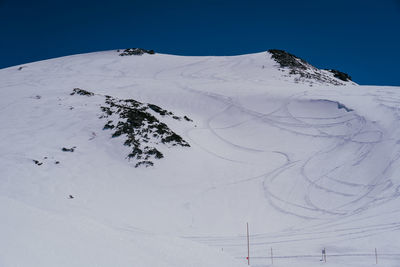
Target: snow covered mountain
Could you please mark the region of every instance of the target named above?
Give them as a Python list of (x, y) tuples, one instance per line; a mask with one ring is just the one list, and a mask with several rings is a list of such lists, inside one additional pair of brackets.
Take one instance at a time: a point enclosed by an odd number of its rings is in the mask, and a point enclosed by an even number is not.
[(77, 55), (32, 63), (0, 70), (0, 158), (0, 266), (167, 266), (245, 266), (247, 254), (246, 223), (250, 226), (250, 262), (252, 266), (271, 266), (271, 247), (273, 251), (273, 266), (319, 266), (322, 248), (327, 250), (327, 266), (376, 266), (375, 247), (380, 266), (400, 266), (400, 124), (400, 87), (358, 86), (348, 75), (338, 71), (317, 69), (305, 61), (281, 50), (246, 55), (223, 57), (189, 57), (158, 54), (150, 50), (131, 49)]

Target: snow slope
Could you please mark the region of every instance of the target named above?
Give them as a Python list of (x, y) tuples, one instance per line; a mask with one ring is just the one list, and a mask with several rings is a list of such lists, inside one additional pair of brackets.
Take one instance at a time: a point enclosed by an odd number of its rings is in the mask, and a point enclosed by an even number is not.
[[(399, 87), (359, 86), (350, 82), (342, 86), (298, 78), (278, 66), (268, 53), (263, 53), (226, 57), (185, 57), (159, 54), (120, 57), (115, 50), (53, 59), (0, 70), (0, 201), (0, 266), (243, 266), (247, 265), (246, 222), (250, 225), (250, 261), (252, 266), (271, 266), (270, 249), (274, 251), (274, 266), (375, 266), (374, 248), (378, 248), (379, 264), (383, 266), (400, 266), (400, 168)], [(122, 136), (111, 138), (112, 131), (103, 129), (106, 119), (100, 117), (105, 95), (155, 104), (179, 116), (192, 118), (193, 122), (157, 116), (166, 124), (189, 143), (190, 147), (157, 144), (165, 158), (154, 161), (154, 167), (135, 167), (135, 162), (126, 158), (129, 151)], [(74, 87), (93, 92), (93, 96), (70, 95)], [(328, 255), (327, 264), (320, 261), (321, 248), (326, 248)], [(62, 151), (62, 147), (75, 148), (73, 152)]]

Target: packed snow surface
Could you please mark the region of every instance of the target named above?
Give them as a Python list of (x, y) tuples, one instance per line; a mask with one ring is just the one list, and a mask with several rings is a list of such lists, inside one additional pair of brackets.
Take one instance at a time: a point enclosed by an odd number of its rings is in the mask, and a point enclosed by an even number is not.
[[(268, 53), (223, 57), (186, 57), (158, 54), (120, 57), (117, 51), (112, 51), (63, 57), (0, 70), (0, 267), (28, 266), (52, 267), (57, 266), (169, 266), (247, 266), (246, 222), (250, 225), (250, 266), (377, 266), (400, 266), (400, 87), (360, 86), (350, 82), (342, 86), (298, 79), (279, 67)], [(165, 158), (153, 160), (154, 166), (135, 168), (135, 160), (127, 158), (131, 148), (124, 145), (124, 136), (111, 138), (112, 132), (103, 128), (107, 120), (101, 117), (106, 95), (119, 99), (129, 99), (154, 104), (182, 118), (186, 116), (194, 121), (178, 120), (153, 114), (188, 143), (191, 147), (155, 144)], [(95, 93), (91, 95), (70, 95), (75, 87)], [(321, 250), (326, 248), (327, 262), (321, 261)]]

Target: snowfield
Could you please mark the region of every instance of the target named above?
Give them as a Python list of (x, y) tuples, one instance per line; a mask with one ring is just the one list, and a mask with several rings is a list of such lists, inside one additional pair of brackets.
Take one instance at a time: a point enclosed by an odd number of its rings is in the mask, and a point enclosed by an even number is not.
[[(121, 57), (116, 50), (71, 56), (0, 69), (0, 267), (27, 266), (31, 267), (78, 266), (143, 266), (150, 267), (207, 266), (230, 267), (247, 265), (246, 222), (250, 231), (250, 266), (312, 267), (317, 266), (377, 266), (399, 267), (400, 261), (400, 87), (374, 86), (360, 86), (350, 81), (338, 86), (325, 82), (292, 75), (288, 69), (280, 68), (268, 52), (228, 57), (187, 57), (159, 54)], [(112, 138), (112, 130), (103, 128), (107, 121), (102, 115), (101, 107), (105, 105), (105, 96), (154, 104), (182, 118), (187, 115), (192, 121), (151, 113), (190, 145), (185, 147), (162, 143), (155, 137), (150, 141), (165, 157), (152, 160), (154, 166), (135, 168), (136, 159), (127, 157), (132, 148), (124, 145), (124, 135)], [(74, 87), (93, 92), (92, 96), (72, 94)], [(326, 248), (327, 262), (321, 261), (321, 250)], [(337, 79), (326, 71), (320, 71), (330, 79)]]

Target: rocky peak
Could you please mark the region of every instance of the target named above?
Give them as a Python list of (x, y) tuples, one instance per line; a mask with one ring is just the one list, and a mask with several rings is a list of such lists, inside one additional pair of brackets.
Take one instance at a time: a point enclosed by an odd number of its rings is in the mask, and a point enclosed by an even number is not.
[(347, 74), (334, 69), (326, 70), (322, 70), (315, 67), (303, 59), (300, 58), (283, 50), (275, 49), (271, 49), (267, 51), (271, 54), (271, 58), (275, 60), (278, 63), (281, 70), (289, 70), (287, 77), (294, 77), (295, 82), (309, 83), (311, 87), (313, 83), (317, 83), (339, 85), (345, 85), (349, 82), (352, 82), (351, 77)]

